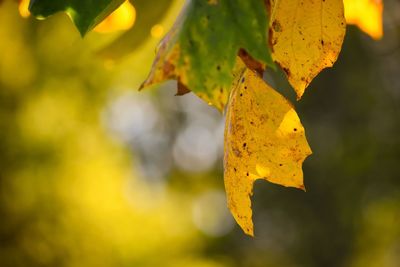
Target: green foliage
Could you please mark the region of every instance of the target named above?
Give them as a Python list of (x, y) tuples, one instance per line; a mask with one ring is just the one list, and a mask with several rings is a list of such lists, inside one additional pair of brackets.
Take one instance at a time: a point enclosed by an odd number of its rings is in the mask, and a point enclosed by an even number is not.
[[(311, 81), (321, 70), (334, 64), (340, 52), (346, 30), (343, 0), (324, 0), (295, 2), (274, 0), (251, 0), (247, 1), (235, 0), (192, 0), (187, 3), (174, 25), (160, 44), (151, 72), (141, 88), (172, 79), (178, 80), (178, 95), (192, 91), (205, 101), (222, 111), (227, 103), (230, 96), (225, 135), (224, 179), (228, 197), (228, 205), (237, 221), (247, 234), (253, 234), (252, 214), (250, 200), (254, 181), (262, 178), (274, 183), (304, 189), (302, 171), (301, 167), (305, 157), (311, 153), (305, 138), (303, 127), (291, 104), (282, 97), (274, 100), (274, 90), (264, 83), (261, 77), (266, 65), (273, 67), (272, 59), (280, 65), (300, 98)], [(54, 2), (47, 0), (31, 0), (30, 10), (36, 17), (45, 17), (59, 11), (65, 11), (75, 23), (82, 36), (104, 19), (124, 1), (124, 0), (94, 1), (89, 0), (84, 2), (61, 0)], [(241, 85), (247, 92), (239, 94), (241, 100), (234, 101), (238, 90), (231, 92), (237, 83), (233, 83), (235, 77), (240, 77)], [(243, 60), (244, 73), (236, 66), (237, 61)], [(271, 22), (267, 15), (270, 8)], [(287, 140), (292, 140), (295, 145), (291, 145)], [(259, 90), (261, 95), (253, 94)]]
[(92, 29), (103, 20), (119, 6), (125, 0), (57, 0), (59, 1), (51, 0), (31, 0), (29, 9), (34, 16), (39, 17), (47, 17), (55, 13), (62, 11), (66, 12), (71, 18), (82, 36)]
[[(294, 103), (307, 129), (307, 137), (315, 152), (305, 163), (307, 193), (257, 181), (252, 198), (256, 239), (250, 239), (233, 226), (222, 199), (203, 202), (204, 197), (216, 190), (223, 197), (220, 142), (222, 119), (216, 112), (190, 94), (183, 97), (173, 97), (170, 83), (163, 84), (156, 90), (140, 93), (135, 92), (150, 67), (157, 39), (151, 36), (149, 30), (157, 23), (168, 30), (183, 1), (161, 0), (176, 4), (167, 11), (168, 23), (149, 19), (147, 25), (139, 23), (139, 18), (150, 16), (147, 10), (141, 10), (134, 0), (138, 16), (132, 31), (147, 31), (146, 41), (115, 65), (97, 58), (97, 51), (120, 33), (106, 34), (93, 34), (81, 40), (65, 15), (60, 13), (49, 20), (37, 23), (19, 16), (17, 0), (4, 0), (0, 6), (0, 213), (0, 267), (38, 266), (133, 267), (165, 266), (170, 267), (308, 266), (395, 267), (399, 261), (400, 230), (399, 226), (400, 184), (398, 165), (400, 161), (400, 85), (397, 81), (400, 70), (400, 25), (398, 0), (387, 0), (385, 38), (376, 44), (352, 26), (348, 28), (345, 45), (334, 68), (322, 73), (311, 85), (304, 101), (298, 102), (283, 73), (267, 70), (268, 80)], [(123, 127), (127, 131), (138, 128), (142, 134), (127, 140), (110, 130), (111, 122), (135, 127)], [(159, 1), (142, 0), (153, 4), (152, 11), (163, 8)], [(132, 118), (139, 118), (140, 123), (130, 124)], [(113, 116), (108, 116), (115, 107), (119, 107)]]
[[(265, 3), (259, 0), (245, 1), (234, 0), (206, 1), (195, 0), (189, 2), (173, 28), (164, 40), (159, 51), (158, 59), (155, 63), (153, 70), (144, 86), (172, 78), (177, 79), (185, 92), (189, 89), (208, 102), (222, 110), (227, 102), (233, 80), (236, 57), (241, 48), (250, 54), (250, 60), (255, 59), (257, 64), (273, 66), (271, 55), (268, 46), (268, 18)], [(64, 0), (59, 1), (45, 0), (31, 0), (29, 8), (33, 15), (39, 18), (47, 17), (57, 12), (63, 11), (67, 13), (75, 24), (82, 36), (92, 29), (120, 5), (124, 0), (79, 1), (75, 0), (70, 1)], [(149, 1), (132, 1), (139, 9)], [(116, 48), (127, 38), (122, 37), (121, 41), (117, 40), (111, 47)], [(139, 27), (144, 34), (149, 31), (144, 27)], [(101, 54), (111, 54), (102, 50)], [(122, 49), (116, 50), (124, 51), (122, 44)], [(130, 45), (135, 46), (136, 42)]]
[(205, 100), (220, 109), (226, 104), (233, 79), (233, 71), (237, 54), (240, 48), (244, 49), (255, 59), (264, 64), (273, 65), (267, 43), (268, 18), (266, 8), (263, 1), (256, 0), (248, 1), (233, 0), (207, 1), (194, 0), (190, 2), (182, 12), (174, 27), (163, 41), (151, 73), (144, 85), (148, 85), (172, 78), (176, 79), (185, 86)]

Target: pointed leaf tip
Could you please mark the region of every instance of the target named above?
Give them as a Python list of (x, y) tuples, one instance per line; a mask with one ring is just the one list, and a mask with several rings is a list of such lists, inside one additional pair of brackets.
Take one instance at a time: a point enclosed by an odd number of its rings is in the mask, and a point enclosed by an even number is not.
[(304, 190), (302, 164), (306, 157), (311, 154), (311, 150), (307, 142), (304, 129), (297, 114), (294, 110), (292, 104), (263, 81), (258, 74), (244, 67), (245, 71), (237, 78), (235, 87), (231, 92), (226, 119), (224, 152), (224, 179), (227, 196), (228, 205), (235, 219), (246, 234), (253, 235), (253, 227), (250, 195), (252, 195), (254, 180), (263, 179), (273, 183), (289, 187), (299, 188)]
[(101, 0), (93, 1), (71, 0), (31, 0), (29, 7), (30, 12), (35, 16), (39, 18), (45, 18), (58, 12), (66, 12), (74, 23), (80, 34), (83, 37), (92, 29), (109, 15), (122, 4), (125, 0)]
[(290, 83), (295, 90), (299, 100), (301, 98), (305, 90), (314, 78), (325, 68), (333, 66), (340, 52), (345, 34), (346, 26), (344, 15), (343, 0), (315, 0), (295, 1), (273, 0), (271, 4), (270, 37), (270, 45), (272, 49), (272, 58), (279, 64), (286, 74)]

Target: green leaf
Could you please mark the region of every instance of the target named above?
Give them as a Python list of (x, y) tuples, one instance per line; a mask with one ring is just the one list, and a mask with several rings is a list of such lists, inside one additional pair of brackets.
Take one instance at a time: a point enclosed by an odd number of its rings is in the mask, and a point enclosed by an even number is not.
[(30, 12), (35, 16), (39, 18), (45, 18), (58, 12), (63, 11), (67, 13), (74, 23), (82, 36), (92, 29), (125, 1), (123, 0), (31, 0), (29, 8)]
[(209, 103), (222, 110), (227, 101), (233, 79), (236, 57), (240, 49), (246, 50), (252, 58), (264, 64), (273, 65), (268, 47), (268, 19), (265, 5), (263, 0), (193, 0), (188, 2), (172, 29), (163, 40), (159, 48), (157, 56), (149, 76), (141, 87), (145, 87), (169, 79), (177, 79), (180, 85), (189, 89)]

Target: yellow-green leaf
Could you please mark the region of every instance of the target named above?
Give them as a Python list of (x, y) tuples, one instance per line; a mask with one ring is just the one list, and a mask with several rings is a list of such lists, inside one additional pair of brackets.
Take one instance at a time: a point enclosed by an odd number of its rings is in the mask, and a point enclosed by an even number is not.
[(282, 96), (263, 81), (257, 74), (245, 67), (238, 79), (236, 87), (232, 90), (227, 113), (225, 131), (224, 178), (227, 195), (228, 205), (234, 217), (246, 234), (253, 235), (253, 229), (251, 203), (250, 197), (252, 193), (253, 184), (256, 179), (262, 179), (285, 186), (304, 189), (303, 181), (302, 164), (304, 159), (312, 153), (305, 136), (305, 131), (292, 105)]
[(230, 87), (234, 77), (233, 71), (236, 57), (240, 49), (244, 49), (249, 55), (261, 64), (268, 64), (273, 65), (268, 46), (268, 18), (266, 8), (263, 0), (221, 0), (215, 1), (193, 0), (187, 2), (186, 8), (182, 12), (172, 29), (162, 41), (158, 50), (156, 58), (149, 76), (143, 84), (144, 87), (170, 79), (175, 79), (188, 89), (196, 94), (207, 102), (222, 110), (226, 104), (230, 91)]
[(343, 0), (275, 0), (271, 2), (270, 39), (272, 50), (272, 57), (282, 68), (286, 73), (290, 83), (297, 93), (298, 99), (302, 96), (305, 90), (312, 80), (322, 69), (332, 66), (337, 58), (341, 48), (345, 33), (346, 24), (344, 16)]

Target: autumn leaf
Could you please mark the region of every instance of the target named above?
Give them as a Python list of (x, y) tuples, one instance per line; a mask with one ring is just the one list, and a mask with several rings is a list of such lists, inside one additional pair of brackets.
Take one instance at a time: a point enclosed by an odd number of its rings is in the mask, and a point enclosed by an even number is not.
[(305, 136), (305, 131), (292, 105), (282, 96), (263, 81), (257, 73), (247, 68), (242, 68), (242, 73), (238, 76), (236, 85), (231, 94), (226, 118), (225, 135), (224, 176), (225, 185), (229, 207), (234, 217), (246, 234), (253, 235), (252, 213), (250, 196), (252, 195), (254, 180), (262, 179), (285, 186), (304, 189), (303, 181), (302, 164), (304, 159), (312, 153)]
[(349, 24), (353, 24), (359, 27), (363, 31), (372, 37), (372, 38), (377, 40), (382, 38), (383, 34), (382, 15), (383, 9), (383, 5), (382, 0), (344, 0), (346, 22)]
[(298, 99), (302, 96), (306, 88), (312, 80), (322, 69), (332, 66), (336, 60), (341, 49), (346, 27), (342, 0), (272, 0), (271, 5), (270, 36), (270, 44), (272, 48), (272, 58), (280, 65), (287, 75), (290, 83), (297, 93)]
[(162, 41), (150, 74), (142, 86), (144, 87), (170, 79), (177, 79), (180, 84), (196, 94), (207, 102), (222, 110), (227, 101), (233, 79), (233, 71), (237, 54), (241, 48), (247, 51), (251, 57), (263, 64), (272, 64), (267, 44), (267, 35), (268, 19), (264, 2), (260, 0), (220, 0), (216, 1), (194, 0), (188, 2), (173, 28)]
[(103, 20), (124, 2), (124, 0), (98, 0), (94, 1), (74, 0), (31, 0), (29, 8), (30, 12), (35, 16), (39, 18), (44, 18), (61, 11), (67, 13), (74, 23), (82, 36), (92, 29)]

